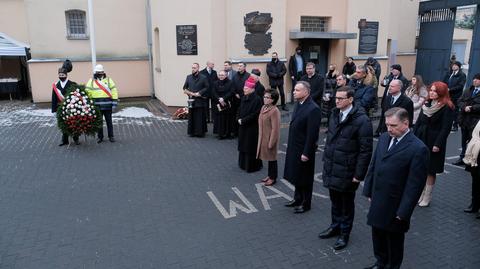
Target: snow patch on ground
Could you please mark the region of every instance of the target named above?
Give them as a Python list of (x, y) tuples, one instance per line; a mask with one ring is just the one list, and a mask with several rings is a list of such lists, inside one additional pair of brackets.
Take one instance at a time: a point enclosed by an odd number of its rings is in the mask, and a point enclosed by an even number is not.
[(154, 115), (146, 109), (145, 108), (131, 107), (127, 107), (129, 108), (125, 108), (118, 112), (113, 114), (113, 116), (119, 117), (138, 118), (143, 118), (154, 117)]
[(24, 109), (16, 111), (13, 113), (15, 114), (28, 116), (41, 117), (54, 117), (55, 115), (56, 114), (52, 113), (50, 109)]

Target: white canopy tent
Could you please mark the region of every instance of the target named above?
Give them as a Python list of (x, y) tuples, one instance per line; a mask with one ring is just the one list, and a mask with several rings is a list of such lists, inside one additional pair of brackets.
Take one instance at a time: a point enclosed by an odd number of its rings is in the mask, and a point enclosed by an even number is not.
[(0, 56), (26, 56), (26, 51), (30, 46), (22, 42), (16, 40), (1, 32), (0, 33)]

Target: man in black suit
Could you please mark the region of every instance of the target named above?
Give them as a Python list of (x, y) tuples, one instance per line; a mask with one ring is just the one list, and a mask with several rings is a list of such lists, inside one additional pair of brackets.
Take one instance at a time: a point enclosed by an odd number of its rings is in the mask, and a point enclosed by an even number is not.
[(286, 69), (285, 64), (278, 59), (278, 53), (273, 51), (271, 62), (268, 63), (266, 68), (267, 74), (269, 78), (269, 82), (271, 89), (278, 89), (281, 99), (281, 107), (283, 111), (288, 111), (285, 104), (284, 81), (284, 77), (286, 73)]
[(458, 100), (462, 95), (463, 91), (466, 81), (466, 75), (462, 72), (461, 68), (462, 64), (456, 60), (451, 66), (451, 73), (446, 74), (443, 81), (448, 85), (449, 91), (450, 96), (452, 101), (455, 105), (455, 116), (452, 128), (452, 131), (458, 131), (458, 117), (459, 111)]
[[(213, 61), (207, 61), (206, 66), (203, 70), (200, 71), (200, 74), (204, 75), (207, 79), (209, 83), (209, 87), (207, 95), (208, 99), (207, 102), (207, 122), (210, 122), (215, 120), (214, 118), (216, 114), (216, 109), (214, 104), (214, 100), (210, 97), (212, 97), (212, 92), (213, 86), (215, 81), (218, 80), (217, 73), (214, 69), (214, 65)], [(214, 129), (214, 133), (216, 133), (215, 131)]]
[(291, 207), (295, 207), (294, 213), (303, 213), (310, 210), (313, 188), (315, 161), (315, 155), (319, 133), (321, 110), (315, 103), (310, 96), (310, 86), (308, 82), (302, 81), (298, 81), (294, 88), (294, 97), (297, 102), (295, 106), (290, 124), (289, 131), (287, 149), (285, 162), (284, 177), (295, 186), (294, 200), (289, 202), (284, 206)]
[(405, 233), (409, 230), (410, 219), (426, 182), (429, 158), (429, 150), (409, 129), (410, 116), (406, 110), (398, 107), (394, 107), (385, 112), (386, 122), (388, 132), (381, 135), (367, 172), (363, 193), (371, 202), (367, 222), (372, 228), (373, 249), (376, 260), (375, 264), (365, 268), (387, 268), (391, 269), (400, 268), (403, 259), (404, 241)]
[(401, 80), (393, 80), (390, 84), (388, 89), (389, 93), (386, 98), (382, 102), (382, 111), (380, 121), (374, 137), (379, 137), (383, 133), (387, 131), (387, 128), (385, 124), (385, 112), (390, 109), (394, 107), (399, 107), (404, 108), (407, 112), (409, 116), (409, 122), (413, 122), (413, 104), (412, 100), (403, 93), (401, 91), (403, 84)]
[[(51, 105), (52, 103), (51, 109), (52, 113), (56, 113), (59, 105), (64, 100), (68, 90), (71, 86), (77, 84), (74, 82), (69, 80), (67, 76), (67, 70), (61, 67), (58, 71), (58, 76), (59, 80), (52, 85), (52, 100)], [(69, 145), (69, 140), (68, 135), (62, 132), (62, 142), (59, 146)], [(73, 139), (76, 145), (80, 144), (78, 136), (73, 136)]]
[(232, 79), (233, 93), (231, 109), (232, 120), (231, 118), (232, 127), (231, 128), (233, 137), (238, 137), (238, 130), (239, 126), (236, 117), (237, 117), (240, 104), (242, 95), (243, 97), (243, 88), (246, 82), (250, 75), (246, 70), (246, 63), (242, 62), (239, 62), (237, 71)]
[(331, 209), (331, 224), (327, 229), (319, 234), (320, 239), (325, 239), (338, 236), (337, 240), (333, 247), (336, 251), (345, 248), (348, 243), (353, 224), (355, 208), (355, 194), (360, 182), (364, 180), (368, 168), (372, 153), (373, 145), (373, 129), (371, 121), (365, 111), (357, 104), (353, 105), (354, 99), (354, 90), (345, 86), (336, 90), (336, 107), (332, 112), (328, 127), (327, 139), (325, 145), (323, 160), (324, 165), (322, 178), (324, 186), (329, 189), (330, 199), (332, 204)]

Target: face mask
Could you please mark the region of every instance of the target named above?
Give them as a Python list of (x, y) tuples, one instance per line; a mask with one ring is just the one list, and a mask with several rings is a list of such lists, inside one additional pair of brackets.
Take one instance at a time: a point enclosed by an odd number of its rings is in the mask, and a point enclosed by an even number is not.
[(59, 80), (63, 82), (68, 78), (65, 77), (59, 77)]
[(277, 58), (272, 58), (272, 61), (275, 62), (277, 61)]

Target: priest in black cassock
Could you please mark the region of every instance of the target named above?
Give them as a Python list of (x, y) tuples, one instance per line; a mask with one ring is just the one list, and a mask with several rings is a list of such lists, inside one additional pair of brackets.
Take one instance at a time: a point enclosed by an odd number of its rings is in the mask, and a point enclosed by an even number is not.
[(212, 101), (216, 109), (214, 110), (216, 114), (214, 124), (214, 134), (216, 130), (219, 139), (231, 138), (231, 125), (232, 116), (231, 101), (233, 94), (233, 89), (232, 82), (228, 78), (226, 72), (222, 70), (218, 72), (218, 80), (215, 81), (212, 88)]
[(249, 173), (257, 171), (262, 168), (262, 161), (256, 158), (259, 127), (258, 126), (258, 118), (263, 102), (259, 96), (255, 92), (255, 78), (249, 77), (245, 83), (243, 90), (243, 95), (241, 99), (238, 117), (239, 130), (238, 139), (239, 161), (239, 167)]
[(189, 136), (204, 137), (207, 130), (207, 110), (208, 94), (209, 84), (207, 78), (203, 75), (199, 73), (199, 63), (192, 63), (192, 74), (187, 76), (183, 89), (184, 93), (189, 97), (188, 103), (189, 107), (188, 122), (188, 132), (187, 130)]

